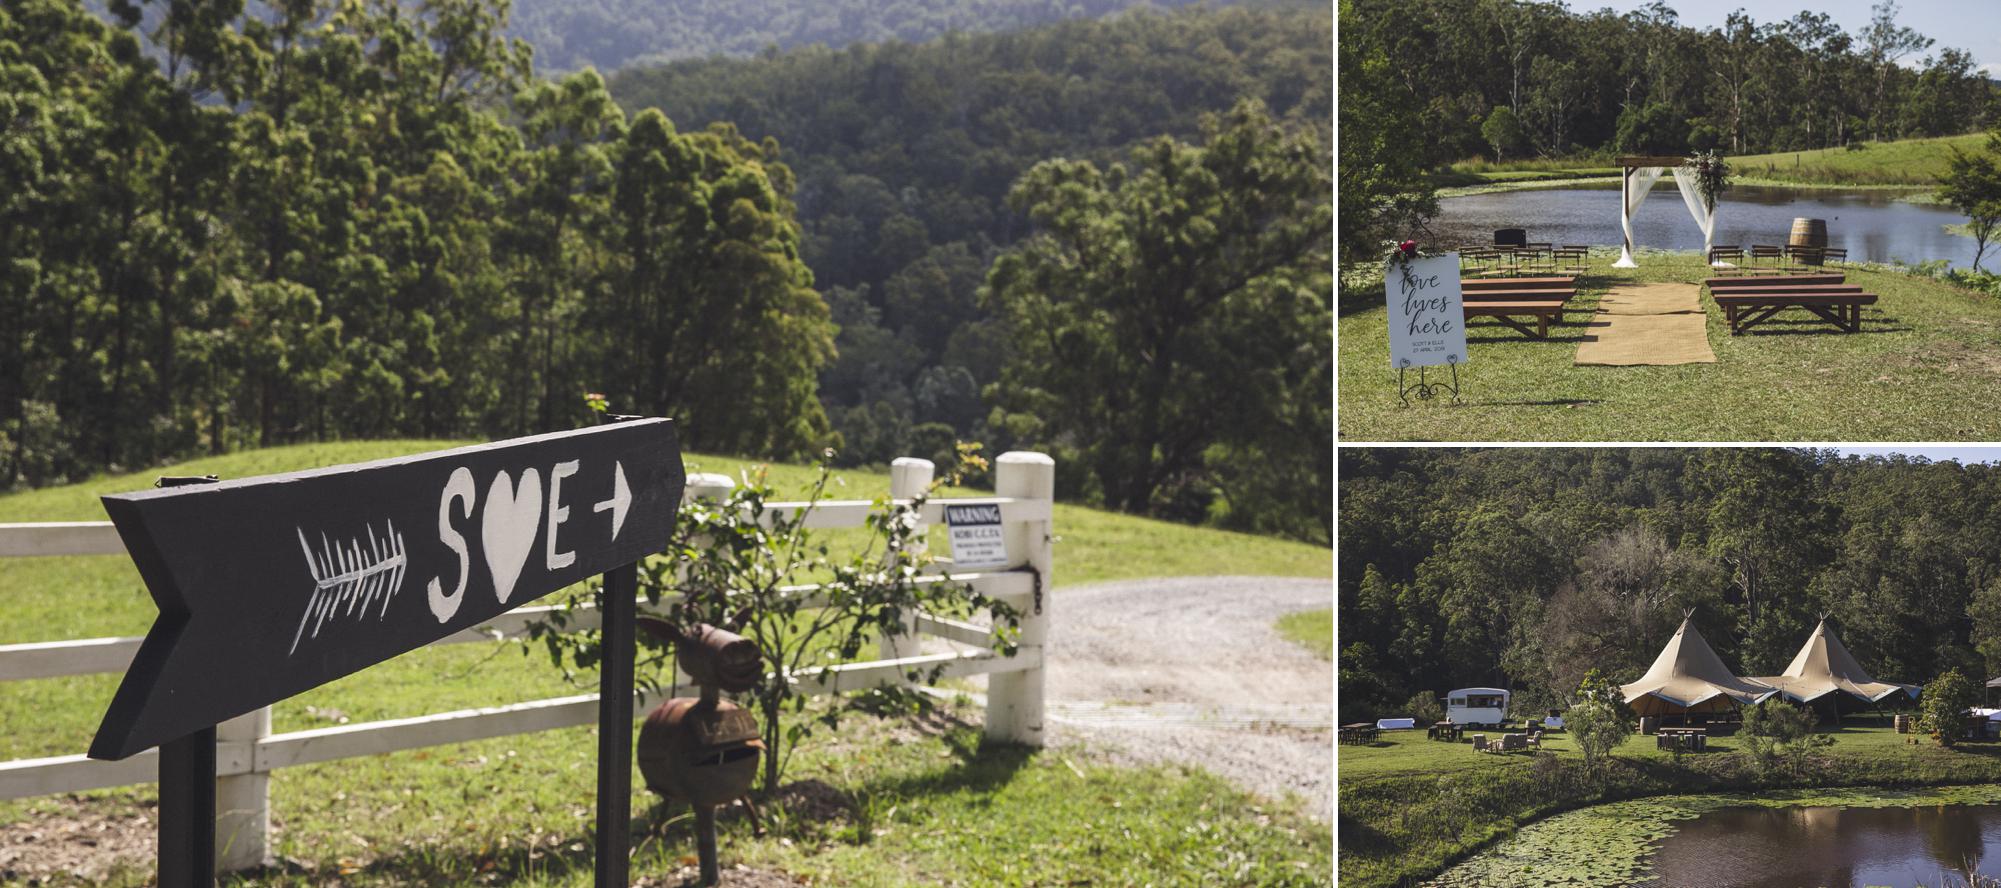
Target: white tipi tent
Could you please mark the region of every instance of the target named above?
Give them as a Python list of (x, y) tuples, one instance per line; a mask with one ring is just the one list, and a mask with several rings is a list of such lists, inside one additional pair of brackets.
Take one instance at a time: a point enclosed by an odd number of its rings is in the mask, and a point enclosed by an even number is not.
[(1734, 676), (1692, 625), (1692, 617), (1686, 617), (1644, 676), (1621, 687), (1625, 702), (1642, 716), (1724, 711), (1736, 706), (1760, 702), (1779, 692), (1773, 688)]
[(1823, 617), (1806, 643), (1781, 675), (1755, 678), (1753, 680), (1777, 689), (1787, 698), (1802, 703), (1811, 702), (1835, 691), (1842, 691), (1868, 702), (1877, 703), (1900, 692), (1913, 697), (1918, 693), (1918, 685), (1875, 681), (1829, 629)]

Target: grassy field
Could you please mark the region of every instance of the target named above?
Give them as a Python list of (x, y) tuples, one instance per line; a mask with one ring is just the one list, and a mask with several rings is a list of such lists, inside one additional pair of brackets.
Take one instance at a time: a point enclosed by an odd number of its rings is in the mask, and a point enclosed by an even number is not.
[[(1985, 146), (1985, 133), (1960, 136), (1856, 143), (1856, 147), (1726, 157), (1734, 181), (1741, 184), (1905, 188), (1930, 188), (1936, 185), (1936, 177), (1944, 172), (1952, 150), (1973, 151)], [(1598, 178), (1618, 178), (1621, 169), (1602, 160), (1530, 158), (1498, 162), (1478, 158), (1455, 163), (1433, 175), (1433, 183), (1447, 196)]]
[(1848, 269), (1848, 279), (1882, 298), (1863, 312), (1863, 332), (1846, 335), (1798, 310), (1742, 336), (1731, 336), (1720, 310), (1704, 296), (1709, 338), (1718, 363), (1643, 367), (1579, 367), (1573, 363), (1591, 311), (1606, 289), (1626, 282), (1702, 281), (1709, 269), (1693, 254), (1647, 253), (1638, 269), (1612, 270), (1608, 256), (1594, 256), (1566, 325), (1552, 328), (1548, 341), (1532, 341), (1490, 320), (1476, 320), (1468, 329), (1468, 363), (1461, 368), (1462, 405), (1431, 403), (1402, 407), (1387, 359), (1387, 321), (1379, 290), (1344, 299), (1339, 326), (1339, 434), (1345, 441), (1714, 441), (1991, 440), (2001, 436), (2001, 301), (1938, 281), (1898, 273)]
[(1679, 758), (1654, 748), (1651, 737), (1632, 737), (1599, 772), (1588, 771), (1564, 734), (1549, 735), (1545, 754), (1484, 755), (1473, 752), (1468, 742), (1453, 744), (1428, 741), (1420, 731), (1388, 732), (1374, 745), (1337, 747), (1340, 884), (1368, 886), (1410, 885), (1426, 879), (1542, 817), (1600, 802), (1675, 794), (1792, 790), (1844, 786), (1910, 787), (2001, 782), (2001, 746), (1965, 743), (1951, 751), (1858, 719), (1846, 727), (1821, 729), (1836, 741), (1794, 774), (1784, 766), (1760, 773), (1734, 737), (1711, 738), (1708, 751)]
[(1790, 183), (1818, 185), (1897, 185), (1936, 186), (1936, 177), (1944, 173), (1952, 150), (1977, 151), (1987, 143), (1985, 133), (1948, 137), (1859, 143), (1856, 149), (1841, 148), (1744, 156), (1728, 158), (1734, 176)]
[[(772, 807), (781, 828), (757, 840), (743, 821), (726, 825), (725, 861), (801, 874), (831, 885), (929, 885), (952, 879), (984, 884), (1048, 883), (1080, 878), (1115, 885), (1141, 872), (1157, 884), (1326, 884), (1333, 849), (1325, 825), (1263, 803), (1209, 776), (1173, 768), (1124, 769), (1105, 766), (1083, 749), (1044, 752), (980, 746), (974, 708), (923, 722), (855, 720), (802, 746), (787, 777), (804, 789)], [(577, 728), (288, 769), (272, 780), (279, 855), (295, 862), (291, 875), (265, 877), (295, 884), (588, 883), (594, 729)], [(539, 650), (476, 644), (420, 649), (274, 706), (274, 730), (280, 732), (594, 691), (595, 674), (567, 683)], [(1058, 505), (1056, 512), (1058, 586), (1107, 579), (1211, 573), (1330, 576), (1330, 558), (1322, 548)], [(0, 644), (144, 633), (155, 611), (126, 558), (0, 558)], [(305, 445), (244, 453), (0, 497), (0, 521), (102, 520), (98, 494), (145, 488), (156, 475), (210, 473), (238, 477), (377, 458), (447, 446), (454, 442), (393, 441)], [(78, 752), (86, 745), (119, 677), (101, 675), (0, 684), (0, 760)], [(0, 804), (0, 826), (48, 816), (109, 816), (148, 803), (151, 786)], [(644, 821), (656, 830), (636, 853), (636, 873), (669, 873), (692, 848), (684, 821), (652, 812)], [(887, 492), (887, 475), (843, 470), (837, 498), (870, 498)], [(814, 474), (807, 466), (773, 466), (780, 495), (798, 495)], [(736, 473), (749, 462), (700, 454), (688, 458), (692, 470)], [(648, 811), (652, 798), (642, 788), (632, 795), (636, 811)]]
[(1331, 660), (1333, 645), (1333, 614), (1331, 609), (1299, 612), (1287, 615), (1278, 621), (1277, 628), (1282, 635), (1319, 655), (1323, 659)]

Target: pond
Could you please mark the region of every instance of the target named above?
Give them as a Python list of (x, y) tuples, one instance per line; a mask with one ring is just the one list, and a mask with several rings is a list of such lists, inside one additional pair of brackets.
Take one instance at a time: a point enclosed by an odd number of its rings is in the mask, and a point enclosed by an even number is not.
[(1988, 878), (2001, 876), (2001, 784), (1905, 789), (1869, 787), (1811, 790), (1769, 790), (1754, 794), (1664, 796), (1601, 804), (1563, 813), (1522, 827), (1512, 836), (1467, 859), (1426, 883), (1431, 888), (1524, 888), (1560, 885), (1582, 888), (1693, 886), (1736, 888), (1895, 886), (1899, 888), (1961, 886), (1968, 869)]
[(1775, 888), (1805, 885), (1840, 886), (1928, 886), (1961, 885), (1966, 866), (1985, 876), (2001, 876), (2001, 805), (1940, 805), (1896, 808), (1849, 808), (1825, 806), (1786, 808), (1739, 807), (1716, 810), (1680, 824), (1676, 832), (1661, 843), (1651, 860), (1653, 880), (1639, 884), (1665, 886), (1697, 885), (1742, 888)]
[[(1850, 261), (1904, 262), (1945, 259), (1954, 267), (1971, 267), (1975, 245), (1970, 237), (1948, 233), (1944, 226), (1964, 224), (1967, 219), (1946, 207), (1916, 204), (1897, 199), (1897, 192), (1875, 190), (1803, 189), (1736, 185), (1719, 198), (1714, 245), (1784, 244), (1796, 217), (1826, 219), (1830, 246), (1846, 248)], [(1530, 241), (1617, 247), (1623, 242), (1619, 222), (1619, 192), (1615, 181), (1610, 187), (1533, 189), (1444, 198), (1432, 229), (1448, 243), (1490, 243), (1495, 228), (1525, 228)], [(1642, 248), (1700, 251), (1703, 239), (1672, 181), (1659, 185), (1634, 213), (1635, 243)], [(1993, 267), (1991, 246), (1983, 267)]]

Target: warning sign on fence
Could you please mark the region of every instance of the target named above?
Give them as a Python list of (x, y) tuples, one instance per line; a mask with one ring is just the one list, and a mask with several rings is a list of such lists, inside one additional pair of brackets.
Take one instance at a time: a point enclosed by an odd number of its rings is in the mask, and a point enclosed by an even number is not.
[(1006, 565), (1008, 560), (1001, 520), (1001, 507), (997, 504), (979, 504), (975, 505), (947, 505), (945, 509), (953, 560), (956, 567), (985, 567)]

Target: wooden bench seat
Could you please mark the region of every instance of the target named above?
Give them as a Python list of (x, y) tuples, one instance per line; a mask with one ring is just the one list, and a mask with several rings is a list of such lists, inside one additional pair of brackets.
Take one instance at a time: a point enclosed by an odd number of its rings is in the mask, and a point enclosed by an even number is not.
[(1518, 289), (1537, 289), (1556, 288), (1575, 289), (1576, 279), (1571, 276), (1542, 276), (1468, 280), (1462, 281), (1462, 292), (1476, 289), (1484, 291)]
[(1785, 285), (1792, 286), (1801, 285), (1840, 284), (1845, 283), (1845, 275), (1837, 273), (1826, 274), (1752, 275), (1711, 278), (1704, 282), (1713, 290), (1720, 288), (1726, 289), (1765, 285)]
[(1574, 289), (1562, 288), (1521, 289), (1507, 290), (1470, 290), (1462, 287), (1462, 297), (1466, 303), (1500, 301), (1511, 301), (1553, 299), (1568, 299), (1575, 294)]
[[(1503, 301), (1468, 300), (1463, 303), (1464, 315), (1469, 319), (1477, 317), (1491, 317), (1531, 338), (1546, 339), (1548, 323), (1553, 319), (1558, 323), (1562, 322), (1568, 299), (1564, 298)], [(1536, 327), (1533, 331), (1523, 323), (1516, 320), (1516, 316), (1533, 316), (1536, 321)]]
[(1823, 288), (1815, 292), (1769, 293), (1752, 293), (1712, 292), (1712, 297), (1725, 312), (1734, 336), (1770, 319), (1779, 312), (1789, 308), (1801, 308), (1811, 312), (1846, 332), (1860, 332), (1861, 307), (1878, 302), (1878, 295), (1856, 292), (1830, 292)]
[(1803, 284), (1801, 285), (1760, 285), (1748, 287), (1735, 287), (1715, 289), (1711, 294), (1731, 296), (1754, 295), (1823, 294), (1860, 293), (1865, 292), (1860, 285), (1830, 284)]
[[(1461, 280), (1462, 301), (1466, 318), (1491, 317), (1531, 338), (1544, 339), (1551, 319), (1560, 324), (1567, 304), (1576, 294), (1576, 278), (1572, 276), (1542, 276), (1484, 280)], [(1533, 330), (1517, 317), (1535, 317), (1536, 325)]]

